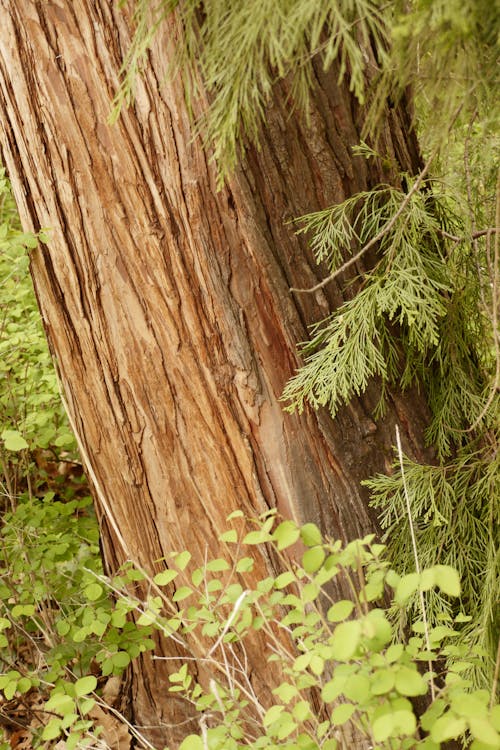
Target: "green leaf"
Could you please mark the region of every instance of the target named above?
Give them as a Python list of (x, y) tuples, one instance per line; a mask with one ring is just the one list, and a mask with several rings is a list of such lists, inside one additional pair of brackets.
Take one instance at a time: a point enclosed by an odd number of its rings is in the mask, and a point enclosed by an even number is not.
[(430, 730), (431, 738), (436, 742), (441, 743), (458, 737), (464, 735), (467, 727), (466, 719), (457, 716), (450, 711), (436, 720)]
[(192, 734), (185, 737), (180, 746), (179, 745), (179, 750), (204, 750), (204, 745), (201, 738), (197, 735)]
[(300, 536), (305, 546), (311, 547), (323, 544), (322, 543), (322, 538), (321, 533), (318, 527), (313, 523), (307, 523), (301, 527), (300, 532)]
[(193, 593), (191, 588), (187, 586), (182, 586), (176, 590), (172, 597), (173, 602), (178, 602), (183, 600), (190, 596)]
[(263, 718), (263, 723), (264, 727), (268, 727), (280, 718), (284, 710), (284, 705), (275, 705), (268, 709)]
[(274, 582), (274, 586), (276, 589), (280, 589), (284, 588), (292, 583), (296, 581), (296, 575), (291, 571), (286, 571), (279, 575), (278, 575)]
[(356, 709), (355, 705), (348, 703), (344, 703), (335, 707), (332, 712), (331, 717), (331, 721), (333, 725), (341, 725), (350, 719), (352, 715)]
[(74, 688), (76, 697), (82, 697), (92, 692), (96, 689), (97, 685), (97, 680), (95, 676), (90, 675), (85, 677), (78, 679), (74, 685)]
[(238, 539), (236, 530), (232, 529), (232, 530), (227, 531), (222, 534), (218, 537), (219, 541), (223, 543), (237, 543)]
[(166, 570), (162, 571), (154, 576), (153, 579), (154, 583), (159, 586), (163, 586), (167, 585), (173, 581), (178, 575), (178, 571), (170, 569)]
[(294, 544), (300, 538), (300, 530), (293, 521), (288, 520), (279, 524), (272, 534), (272, 538), (277, 544), (278, 550), (282, 550)]
[(404, 605), (408, 600), (418, 589), (420, 578), (419, 574), (415, 573), (411, 573), (402, 577), (397, 583), (395, 591), (395, 600), (397, 604)]
[(242, 518), (244, 517), (244, 513), (240, 510), (238, 509), (229, 514), (226, 518), (226, 522), (232, 520), (236, 518)]
[(331, 622), (339, 622), (345, 620), (352, 612), (355, 606), (353, 602), (348, 600), (340, 600), (330, 607), (327, 613), (327, 619)]
[(358, 704), (364, 704), (370, 699), (371, 693), (371, 684), (369, 678), (363, 674), (355, 674), (347, 679), (344, 689), (344, 694), (347, 699), (355, 702)]
[(445, 565), (436, 565), (434, 568), (437, 585), (444, 594), (453, 597), (459, 597), (461, 589), (459, 573), (452, 567)]
[(500, 736), (489, 721), (483, 718), (470, 717), (469, 722), (469, 727), (472, 734), (479, 741), (496, 748), (500, 748)]
[(236, 567), (236, 572), (240, 573), (244, 572), (248, 572), (252, 571), (254, 564), (253, 558), (249, 557), (243, 557), (237, 562)]
[(277, 695), (280, 700), (287, 704), (294, 698), (298, 695), (298, 690), (296, 686), (285, 682), (272, 690), (273, 694)]
[(22, 450), (27, 449), (29, 446), (27, 442), (17, 430), (4, 430), (1, 436), (4, 441), (4, 446), (6, 450), (16, 452)]
[(96, 601), (101, 598), (103, 593), (103, 589), (101, 585), (97, 583), (92, 583), (87, 585), (84, 590), (84, 594), (89, 601)]
[(222, 558), (220, 558), (209, 561), (206, 566), (206, 570), (212, 572), (220, 572), (225, 571), (230, 569), (230, 565), (229, 565), (228, 561)]
[(319, 570), (325, 559), (325, 552), (323, 546), (316, 546), (306, 551), (302, 558), (302, 566), (307, 573), (311, 574)]
[(321, 694), (323, 701), (327, 703), (332, 702), (338, 698), (338, 696), (342, 694), (347, 680), (347, 676), (335, 675), (332, 679), (325, 684), (322, 690)]
[(272, 539), (271, 535), (268, 532), (261, 529), (256, 531), (249, 532), (243, 539), (243, 543), (249, 545), (256, 545), (265, 543), (271, 541)]
[(371, 681), (371, 690), (374, 695), (382, 695), (388, 693), (393, 689), (395, 682), (395, 675), (393, 671), (389, 669), (379, 669), (374, 672)]
[(415, 669), (405, 666), (400, 666), (395, 675), (395, 688), (401, 695), (413, 697), (413, 696), (424, 695), (427, 693), (428, 687), (426, 682), (420, 673)]
[(408, 736), (413, 735), (417, 727), (415, 715), (409, 710), (394, 710), (377, 717), (373, 722), (372, 728), (374, 739), (378, 742), (384, 742), (391, 737)]
[(33, 685), (32, 679), (31, 679), (27, 677), (21, 677), (17, 683), (17, 691), (22, 694), (23, 694), (29, 691)]
[(51, 718), (47, 724), (44, 728), (42, 735), (42, 739), (47, 741), (52, 740), (56, 738), (60, 735), (61, 729), (61, 719)]
[(311, 715), (311, 710), (309, 702), (305, 700), (302, 700), (295, 704), (292, 710), (292, 714), (295, 719), (300, 722), (306, 721)]
[(331, 641), (331, 653), (333, 658), (339, 661), (347, 661), (355, 654), (361, 637), (361, 623), (357, 621), (342, 623), (336, 626)]
[(111, 658), (114, 666), (120, 669), (127, 667), (130, 663), (131, 659), (128, 653), (124, 651), (118, 651), (117, 653), (113, 654)]
[(74, 699), (69, 695), (65, 693), (56, 693), (58, 694), (53, 694), (45, 704), (45, 709), (50, 712), (54, 712), (62, 716), (75, 712), (75, 706)]
[(192, 556), (189, 551), (186, 550), (174, 556), (174, 562), (177, 567), (182, 571), (184, 570), (190, 561)]

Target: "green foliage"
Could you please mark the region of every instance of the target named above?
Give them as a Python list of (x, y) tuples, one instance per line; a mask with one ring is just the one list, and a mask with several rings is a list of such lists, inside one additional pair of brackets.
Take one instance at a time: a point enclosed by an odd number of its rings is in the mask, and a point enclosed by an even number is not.
[(489, 121), (494, 130), (498, 111), (495, 93), (498, 87), (498, 29), (500, 25), (500, 5), (489, 0), (414, 0), (410, 3), (399, 0), (393, 4), (390, 22), (391, 42), (387, 62), (380, 70), (378, 84), (374, 89), (372, 109), (368, 121), (368, 130), (373, 129), (388, 96), (397, 101), (410, 86), (417, 103), (417, 117), (420, 123), (425, 122), (425, 128), (420, 128), (421, 136), (427, 149), (437, 142), (448, 150), (448, 127), (459, 105), (466, 122), (475, 111), (482, 121)]
[[(74, 438), (69, 429), (59, 395), (57, 382), (44, 334), (28, 268), (29, 264), (28, 251), (47, 239), (47, 232), (41, 232), (39, 237), (21, 231), (15, 206), (4, 170), (0, 170), (0, 288), (1, 292), (0, 313), (0, 435), (2, 439), (4, 450), (16, 452), (29, 448), (32, 452), (39, 449), (65, 450), (70, 458), (74, 455), (76, 448)], [(5, 461), (22, 463), (25, 456), (2, 456)]]
[[(487, 690), (474, 690), (464, 673), (482, 660), (482, 650), (469, 644), (455, 645), (465, 616), (450, 618), (445, 625), (428, 627), (417, 612), (408, 638), (401, 636), (388, 615), (383, 593), (392, 589), (395, 608), (404, 609), (416, 591), (452, 600), (460, 595), (459, 577), (452, 567), (440, 565), (401, 577), (389, 568), (383, 545), (375, 543), (372, 535), (344, 546), (340, 542), (324, 540), (314, 523), (300, 528), (288, 520), (278, 523), (273, 512), (256, 521), (256, 530), (247, 533), (234, 527), (221, 537), (243, 556), (231, 563), (223, 558), (207, 560), (202, 568), (193, 567), (189, 552), (171, 554), (152, 582), (147, 575), (129, 568), (110, 584), (115, 591), (122, 581), (142, 579), (157, 586), (146, 602), (136, 604), (136, 617), (176, 640), (189, 656), (170, 672), (170, 692), (184, 696), (199, 712), (200, 733), (187, 735), (180, 746), (186, 750), (207, 747), (222, 750), (242, 748), (336, 749), (345, 729), (377, 748), (437, 748), (449, 739), (469, 737), (475, 750), (500, 747), (500, 715)], [(268, 647), (262, 655), (269, 663), (269, 689), (274, 697), (271, 704), (256, 691), (245, 666), (247, 650), (255, 649), (255, 632)], [(269, 544), (282, 572), (257, 581), (253, 569), (252, 548)], [(441, 661), (453, 654), (452, 667), (445, 679), (439, 674)], [(411, 699), (424, 697), (428, 706), (418, 716)], [(343, 600), (331, 598), (332, 583), (348, 592)], [(116, 606), (131, 606), (130, 596), (124, 593)], [(292, 560), (283, 553), (294, 548)], [(296, 551), (300, 539), (303, 552)]]
[[(403, 191), (387, 186), (381, 186), (369, 192), (358, 194), (338, 205), (302, 218), (302, 231), (312, 232), (312, 246), (318, 262), (326, 261), (332, 271), (337, 267), (346, 248), (354, 255), (373, 238), (381, 234), (379, 245), (380, 260), (365, 278), (363, 289), (358, 294), (335, 311), (327, 320), (315, 325), (312, 339), (303, 346), (303, 351), (309, 354), (305, 365), (290, 382), (283, 397), (301, 410), (306, 399), (315, 407), (327, 405), (334, 416), (341, 403), (347, 403), (355, 394), (359, 395), (373, 376), (379, 375), (383, 383), (410, 382), (415, 378), (417, 366), (423, 369), (436, 348), (447, 313), (446, 295), (452, 296), (454, 277), (445, 261), (445, 251), (436, 214), (436, 200), (432, 193), (417, 191), (408, 199)], [(392, 221), (390, 231), (384, 231)], [(406, 361), (401, 355), (406, 351)]]
[(63, 500), (56, 500), (52, 492), (40, 497), (24, 494), (16, 499), (16, 507), (4, 514), (0, 534), (0, 689), (7, 700), (35, 690), (44, 701), (43, 712), (33, 730), (35, 743), (67, 735), (69, 746), (74, 748), (96, 722), (86, 717), (95, 704), (96, 669), (101, 676), (120, 675), (132, 659), (152, 647), (150, 628), (134, 625), (126, 619), (127, 608), (122, 604), (114, 606), (108, 589), (97, 582), (102, 573), (98, 540), (99, 533), (90, 497), (70, 499), (68, 491)]

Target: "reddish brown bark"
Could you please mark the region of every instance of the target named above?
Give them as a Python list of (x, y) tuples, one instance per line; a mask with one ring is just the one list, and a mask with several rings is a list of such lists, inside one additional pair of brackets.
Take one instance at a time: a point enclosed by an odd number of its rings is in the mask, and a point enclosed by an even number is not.
[[(376, 528), (359, 481), (390, 465), (395, 423), (400, 424), (408, 453), (421, 456), (425, 405), (416, 393), (391, 393), (385, 420), (376, 425), (371, 415), (379, 394), (375, 383), (332, 421), (327, 413), (284, 414), (280, 400), (283, 387), (299, 363), (295, 346), (307, 337), (307, 325), (323, 317), (346, 297), (341, 280), (313, 295), (292, 295), (288, 288), (312, 286), (321, 275), (303, 238), (297, 238), (287, 220), (341, 200), (390, 176), (352, 156), (351, 147), (359, 142), (363, 115), (345, 86), (338, 86), (336, 72), (318, 72), (309, 123), (287, 111), (285, 85), (276, 88), (261, 137), (261, 149), (249, 148), (246, 160), (221, 191), (216, 192), (214, 167), (192, 134), (179, 79), (163, 84), (171, 30), (166, 27), (156, 37), (133, 107), (112, 127), (106, 124), (122, 58), (131, 38), (127, 18), (106, 0), (41, 2), (0, 0), (0, 142), (25, 228), (51, 227), (51, 245), (32, 254), (32, 272), (46, 330), (94, 488), (108, 570), (112, 570), (130, 555), (145, 567), (173, 549), (189, 548), (198, 558), (219, 554), (217, 537), (226, 527), (225, 516), (237, 507), (250, 517), (272, 506), (300, 522), (313, 520), (329, 535), (350, 539)], [(185, 707), (166, 696), (165, 667), (144, 658), (133, 681), (135, 723), (154, 727), (147, 734), (158, 745), (177, 740), (186, 730), (164, 729), (185, 717)], [(405, 170), (418, 165), (417, 149), (403, 108), (388, 112), (381, 143)], [(260, 653), (253, 664), (256, 686), (262, 685)]]

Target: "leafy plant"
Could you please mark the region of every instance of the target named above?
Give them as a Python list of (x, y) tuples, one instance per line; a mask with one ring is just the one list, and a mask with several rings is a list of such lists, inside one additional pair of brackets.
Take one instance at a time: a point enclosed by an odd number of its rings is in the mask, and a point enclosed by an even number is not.
[(45, 338), (29, 272), (29, 250), (48, 240), (47, 232), (40, 232), (38, 236), (22, 232), (8, 181), (2, 168), (0, 172), (0, 287), (1, 291), (0, 314), (0, 431), (3, 447), (0, 458), (5, 466), (7, 460), (10, 465), (9, 478), (15, 484), (9, 488), (14, 495), (22, 474), (27, 470), (28, 455), (21, 452), (29, 448), (30, 452), (49, 450), (58, 453), (64, 450), (68, 459), (74, 459), (76, 452), (75, 441), (67, 422), (59, 395), (58, 384)]
[[(469, 619), (462, 614), (430, 627), (420, 616), (414, 618), (407, 639), (391, 622), (385, 602), (386, 590), (392, 590), (393, 606), (402, 610), (417, 590), (425, 597), (435, 592), (445, 599), (460, 596), (459, 578), (453, 567), (440, 565), (401, 576), (390, 569), (383, 545), (375, 543), (373, 535), (346, 545), (322, 539), (318, 528), (311, 523), (298, 527), (288, 519), (278, 524), (274, 512), (256, 520), (256, 531), (239, 533), (235, 527), (221, 535), (221, 543), (236, 546), (242, 552), (233, 566), (222, 557), (207, 561), (202, 568), (191, 569), (189, 552), (173, 553), (165, 561), (166, 569), (147, 581), (157, 590), (140, 607), (139, 623), (151, 625), (177, 641), (189, 654), (170, 675), (170, 692), (183, 696), (199, 713), (200, 734), (189, 734), (181, 744), (182, 750), (230, 750), (244, 747), (331, 750), (341, 744), (344, 730), (378, 748), (438, 748), (450, 739), (470, 737), (475, 750), (500, 747), (500, 713), (488, 690), (475, 690), (462, 674), (483, 657), (482, 649), (454, 645), (463, 622)], [(255, 631), (264, 635), (271, 675), (279, 675), (279, 684), (272, 685), (273, 705), (263, 704), (244, 668), (246, 647)], [(252, 547), (269, 545), (283, 572), (255, 581)], [(341, 600), (333, 600), (327, 591), (332, 580), (340, 578), (351, 595)], [(426, 707), (418, 713), (412, 701), (425, 697)], [(454, 657), (449, 673), (442, 673), (443, 660)], [(236, 511), (229, 518), (235, 524), (242, 514)]]

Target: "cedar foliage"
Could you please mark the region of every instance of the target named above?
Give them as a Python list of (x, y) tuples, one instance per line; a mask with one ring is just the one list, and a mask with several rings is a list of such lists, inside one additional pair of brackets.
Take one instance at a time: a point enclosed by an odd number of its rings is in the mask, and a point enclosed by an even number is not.
[[(387, 159), (387, 154), (377, 152), (377, 127), (389, 101), (396, 101), (411, 88), (415, 105), (414, 125), (419, 131), (426, 161), (421, 175), (401, 175), (399, 186), (382, 185), (299, 220), (299, 231), (307, 232), (318, 262), (326, 262), (332, 275), (377, 242), (378, 262), (357, 281), (358, 294), (313, 327), (310, 340), (301, 346), (305, 363), (284, 390), (288, 409), (302, 408), (305, 401), (334, 413), (377, 376), (382, 388), (376, 417), (383, 415), (385, 389), (395, 384), (404, 388), (416, 382), (426, 393), (432, 416), (426, 440), (435, 447), (436, 465), (423, 466), (407, 460), (406, 481), (412, 504), (419, 554), (424, 565), (454, 564), (464, 576), (463, 601), (474, 617), (462, 632), (462, 638), (486, 648), (483, 674), (475, 674), (478, 681), (491, 675), (500, 630), (494, 614), (500, 591), (498, 542), (500, 342), (498, 328), (500, 189), (498, 174), (498, 141), (494, 127), (500, 111), (494, 96), (497, 79), (499, 6), (487, 0), (397, 0), (387, 3), (376, 0), (290, 0), (251, 2), (236, 0), (140, 0), (136, 4), (137, 35), (125, 63), (123, 83), (115, 101), (114, 117), (133, 96), (134, 81), (158, 24), (175, 8), (183, 30), (175, 71), (185, 77), (188, 103), (197, 95), (197, 81), (202, 81), (211, 103), (196, 125), (218, 166), (222, 180), (244, 155), (244, 139), (257, 141), (274, 82), (285, 77), (290, 83), (290, 101), (306, 114), (312, 84), (312, 60), (318, 58), (326, 69), (336, 60), (340, 79), (347, 77), (354, 96), (368, 108), (365, 138), (358, 151), (369, 159)], [(413, 564), (401, 471), (397, 464), (392, 475), (372, 478), (369, 482), (396, 565), (411, 571)], [(431, 620), (450, 617), (449, 606), (436, 596), (429, 601)]]

